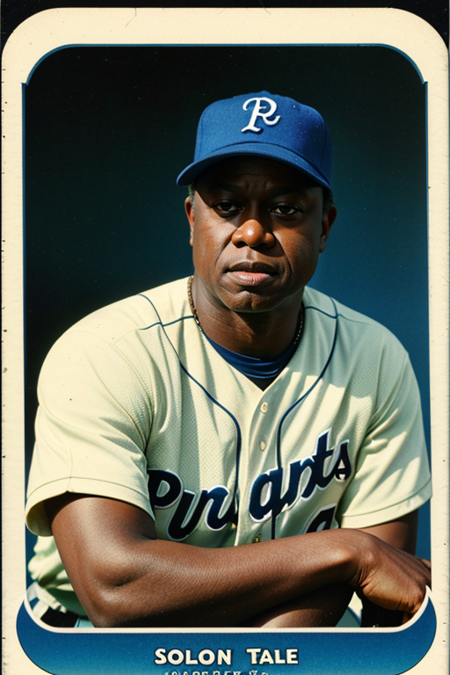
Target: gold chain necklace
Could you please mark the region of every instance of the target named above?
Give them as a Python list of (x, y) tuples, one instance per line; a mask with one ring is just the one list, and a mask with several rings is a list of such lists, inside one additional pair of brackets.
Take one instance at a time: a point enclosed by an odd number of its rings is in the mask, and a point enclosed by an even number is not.
[[(202, 333), (204, 333), (198, 317), (198, 314), (193, 300), (192, 289), (192, 285), (194, 277), (193, 275), (188, 278), (187, 286), (187, 290), (188, 298), (191, 310), (195, 321), (199, 328)], [(301, 338), (304, 326), (304, 318), (305, 314), (303, 302), (302, 303), (299, 316), (298, 324), (298, 328), (294, 339), (292, 344), (293, 348), (297, 346)]]

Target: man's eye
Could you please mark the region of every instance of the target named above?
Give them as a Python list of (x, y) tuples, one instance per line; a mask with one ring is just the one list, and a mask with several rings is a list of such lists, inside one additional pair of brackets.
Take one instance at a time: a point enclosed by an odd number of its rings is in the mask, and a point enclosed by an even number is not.
[(299, 210), (299, 209), (290, 205), (286, 204), (279, 204), (272, 208), (272, 212), (278, 215), (288, 216), (296, 214)]
[(227, 201), (222, 201), (214, 205), (215, 210), (222, 215), (233, 215), (239, 211), (239, 207), (235, 204), (231, 202)]

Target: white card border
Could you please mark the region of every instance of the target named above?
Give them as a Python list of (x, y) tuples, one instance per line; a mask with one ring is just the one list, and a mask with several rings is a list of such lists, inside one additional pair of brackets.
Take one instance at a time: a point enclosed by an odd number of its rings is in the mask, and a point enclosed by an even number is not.
[(447, 73), (448, 53), (440, 36), (428, 23), (411, 13), (394, 9), (253, 9), (202, 9), (134, 8), (112, 9), (69, 8), (47, 10), (31, 16), (12, 33), (4, 49), (2, 70), (3, 80), (3, 328), (3, 524), (4, 530), (3, 567), (4, 673), (43, 673), (24, 654), (18, 642), (15, 627), (17, 611), (23, 598), (25, 573), (25, 544), (21, 522), (24, 500), (24, 439), (23, 388), (24, 378), (23, 347), (23, 182), (22, 88), (40, 61), (54, 51), (70, 45), (131, 45), (192, 44), (351, 45), (358, 44), (388, 46), (401, 52), (413, 62), (427, 85), (428, 109), (429, 261), (430, 354), (432, 467), (434, 495), (431, 506), (431, 528), (433, 575), (433, 599), (438, 621), (435, 642), (426, 657), (410, 671), (420, 675), (434, 667), (437, 672), (448, 672), (449, 564), (448, 560), (449, 502), (448, 461), (449, 437), (449, 350), (448, 329), (449, 307), (448, 158), (448, 102)]

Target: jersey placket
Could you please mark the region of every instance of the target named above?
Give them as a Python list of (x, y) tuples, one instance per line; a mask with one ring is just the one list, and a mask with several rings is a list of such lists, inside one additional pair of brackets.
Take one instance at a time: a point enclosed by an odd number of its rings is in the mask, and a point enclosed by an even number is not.
[[(259, 521), (253, 517), (251, 513), (250, 504), (255, 483), (258, 478), (276, 467), (276, 420), (279, 416), (279, 412), (275, 397), (269, 388), (264, 393), (254, 409), (250, 425), (243, 435), (243, 439), (238, 480), (239, 484), (240, 499), (238, 525), (236, 535), (236, 545), (266, 540), (271, 538), (270, 516)], [(264, 502), (269, 495), (262, 489), (261, 498)]]

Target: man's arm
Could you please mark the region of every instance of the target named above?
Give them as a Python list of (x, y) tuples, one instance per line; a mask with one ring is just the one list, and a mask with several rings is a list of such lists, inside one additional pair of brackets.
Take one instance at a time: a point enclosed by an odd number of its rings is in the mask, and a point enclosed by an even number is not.
[[(335, 584), (307, 594), (281, 607), (276, 607), (249, 621), (245, 626), (284, 627), (328, 627), (335, 626), (343, 615), (350, 601), (354, 589), (347, 585), (341, 584)], [(377, 537), (395, 547), (413, 554), (415, 553), (418, 518), (418, 512), (416, 511), (396, 520), (361, 530)], [(385, 609), (363, 598), (362, 626), (398, 626), (408, 618), (404, 613)]]
[(347, 584), (340, 583), (326, 585), (319, 589), (305, 594), (298, 598), (283, 605), (275, 607), (241, 624), (246, 627), (283, 628), (324, 627), (335, 627), (345, 612), (351, 599), (354, 590)]
[(47, 505), (54, 535), (67, 573), (82, 604), (95, 626), (233, 626), (310, 593), (335, 584), (358, 588), (367, 597), (386, 607), (413, 613), (419, 609), (429, 580), (428, 566), (422, 561), (382, 542), (374, 536), (357, 530), (331, 530), (264, 542), (220, 549), (210, 549), (157, 539), (153, 521), (143, 510), (126, 503), (106, 498), (67, 494), (50, 501)]

